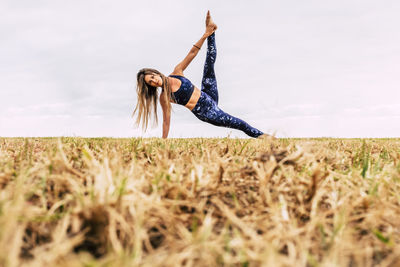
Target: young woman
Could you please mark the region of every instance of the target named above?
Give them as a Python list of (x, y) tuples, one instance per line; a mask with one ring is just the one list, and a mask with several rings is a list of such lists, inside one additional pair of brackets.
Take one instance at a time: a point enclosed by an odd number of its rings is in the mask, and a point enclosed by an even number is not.
[[(145, 68), (140, 70), (137, 75), (137, 86), (138, 102), (133, 114), (138, 113), (138, 117), (136, 121), (137, 126), (142, 120), (142, 126), (147, 129), (150, 113), (153, 111), (155, 115), (155, 121), (158, 122), (157, 115), (157, 107), (158, 95), (157, 88), (161, 86), (160, 102), (163, 112), (163, 132), (162, 137), (167, 139), (170, 125), (171, 102), (183, 105), (189, 109), (198, 118), (203, 121), (219, 126), (237, 129), (242, 131), (248, 135), (255, 138), (266, 138), (270, 136), (251, 126), (246, 122), (223, 111), (218, 106), (218, 94), (217, 83), (214, 69), (214, 65), (217, 55), (215, 39), (215, 33), (217, 26), (213, 21), (208, 10), (206, 18), (206, 30), (201, 38), (191, 49), (186, 57), (177, 65), (172, 73), (167, 77), (155, 69)], [(207, 40), (207, 54), (204, 68), (201, 91), (184, 76), (183, 72), (188, 66), (201, 48), (206, 38)]]

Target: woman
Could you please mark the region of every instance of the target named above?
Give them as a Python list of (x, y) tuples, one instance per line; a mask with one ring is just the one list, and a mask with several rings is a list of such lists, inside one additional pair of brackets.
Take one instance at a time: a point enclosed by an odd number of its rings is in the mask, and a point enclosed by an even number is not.
[[(217, 83), (214, 70), (214, 65), (217, 53), (215, 39), (215, 33), (217, 26), (213, 21), (208, 10), (206, 18), (206, 31), (199, 41), (193, 46), (186, 57), (177, 65), (172, 73), (167, 77), (155, 69), (146, 68), (139, 71), (137, 75), (137, 86), (138, 102), (133, 115), (138, 111), (137, 125), (142, 121), (143, 128), (147, 129), (149, 117), (152, 110), (154, 111), (156, 123), (158, 122), (157, 115), (157, 105), (158, 95), (157, 88), (161, 86), (160, 102), (163, 112), (163, 132), (162, 137), (167, 139), (170, 125), (171, 102), (183, 105), (189, 109), (199, 119), (217, 126), (232, 128), (241, 130), (251, 137), (266, 138), (269, 136), (240, 119), (227, 114), (218, 107), (218, 96)], [(206, 38), (207, 40), (207, 54), (204, 68), (201, 91), (184, 76), (183, 72), (188, 66), (201, 48)]]

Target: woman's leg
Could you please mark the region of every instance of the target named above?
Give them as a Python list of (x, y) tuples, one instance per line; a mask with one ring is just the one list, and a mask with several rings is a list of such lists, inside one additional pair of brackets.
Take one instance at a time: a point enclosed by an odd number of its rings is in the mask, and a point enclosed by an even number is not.
[(207, 38), (207, 52), (206, 59), (204, 67), (202, 83), (202, 91), (206, 92), (218, 105), (218, 94), (217, 83), (215, 74), (214, 69), (214, 62), (215, 64), (217, 54), (215, 38), (215, 31), (213, 34), (208, 37)]
[(222, 110), (218, 107), (216, 102), (209, 96), (206, 93), (202, 92), (200, 98), (198, 102), (192, 111), (196, 117), (203, 121), (213, 124), (213, 125), (230, 128), (237, 129), (242, 131), (248, 135), (255, 138), (256, 138), (264, 133), (262, 132), (246, 123), (246, 122), (227, 113)]

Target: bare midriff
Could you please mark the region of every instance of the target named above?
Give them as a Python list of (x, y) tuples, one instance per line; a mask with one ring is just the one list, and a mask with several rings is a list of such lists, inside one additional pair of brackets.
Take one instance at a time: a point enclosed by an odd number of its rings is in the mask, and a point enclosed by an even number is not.
[(186, 107), (191, 110), (195, 107), (200, 97), (201, 93), (201, 92), (198, 88), (194, 86), (194, 89), (192, 94), (189, 100), (185, 106)]

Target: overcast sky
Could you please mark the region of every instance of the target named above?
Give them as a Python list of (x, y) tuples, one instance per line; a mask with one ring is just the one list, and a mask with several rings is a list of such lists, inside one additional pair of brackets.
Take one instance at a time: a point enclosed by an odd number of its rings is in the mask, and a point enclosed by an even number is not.
[[(153, 67), (168, 76), (205, 31), (205, 16), (208, 8), (218, 26), (216, 37), (218, 54), (215, 66), (220, 96), (219, 106), (225, 111), (246, 121), (253, 126), (268, 133), (275, 133), (279, 137), (400, 137), (400, 1), (337, 0), (333, 1), (299, 1), (295, 0), (271, 1), (199, 0), (147, 1), (88, 1), (2, 0), (0, 4), (0, 136), (112, 136), (116, 137), (161, 136), (162, 114), (159, 106), (160, 125), (144, 133), (134, 127), (131, 114), (136, 104), (136, 73), (142, 67)], [(217, 127), (200, 121), (186, 107), (173, 105), (169, 137), (248, 137), (238, 130)], [(207, 42), (184, 73), (200, 89)]]

